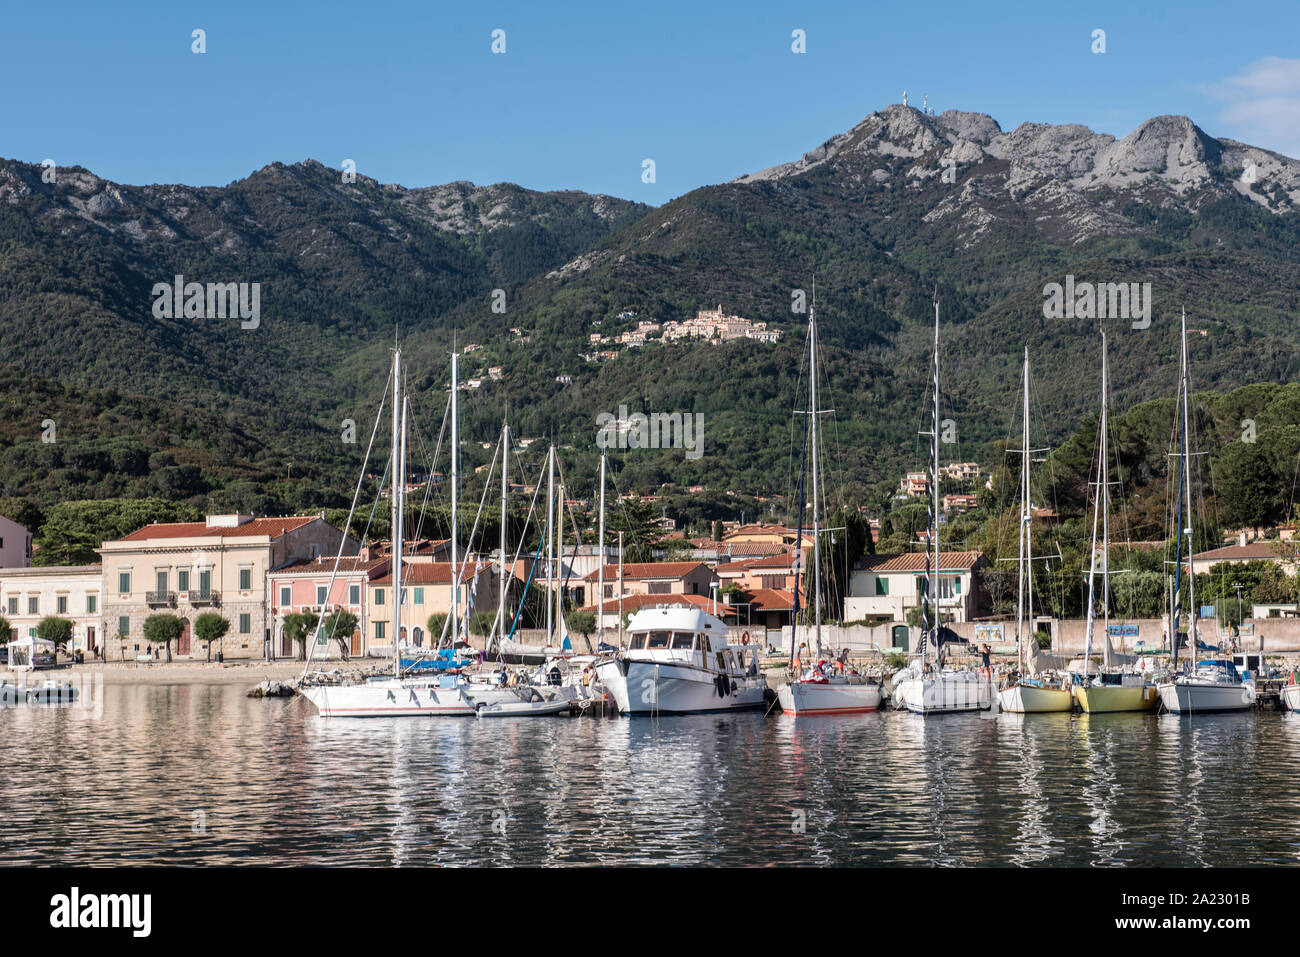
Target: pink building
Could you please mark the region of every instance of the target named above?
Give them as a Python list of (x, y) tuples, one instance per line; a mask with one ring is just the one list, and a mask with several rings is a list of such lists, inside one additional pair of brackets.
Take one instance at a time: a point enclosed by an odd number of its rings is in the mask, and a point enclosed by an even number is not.
[[(335, 556), (296, 561), (269, 573), (271, 615), (272, 653), (276, 658), (294, 658), (299, 652), (285, 635), (284, 616), (292, 612), (312, 611), (323, 618), (338, 610), (347, 610), (358, 617), (358, 628), (348, 639), (348, 657), (358, 657), (368, 654), (367, 637), (370, 633), (369, 583), (388, 573), (391, 563), (389, 557), (373, 557), (371, 549), (363, 548), (360, 556), (342, 558), (335, 573)], [(314, 649), (313, 658), (339, 657), (341, 648), (336, 640)]]

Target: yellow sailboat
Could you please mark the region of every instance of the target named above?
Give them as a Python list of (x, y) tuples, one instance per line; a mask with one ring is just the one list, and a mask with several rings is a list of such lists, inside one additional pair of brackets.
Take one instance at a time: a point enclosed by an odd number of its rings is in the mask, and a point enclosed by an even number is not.
[[(1097, 489), (1092, 541), (1092, 556), (1088, 579), (1088, 604), (1083, 683), (1073, 686), (1074, 697), (1083, 712), (1092, 713), (1143, 711), (1153, 709), (1159, 701), (1158, 691), (1142, 674), (1115, 673), (1110, 670), (1112, 655), (1109, 633), (1109, 578), (1108, 555), (1109, 533), (1108, 400), (1108, 376), (1105, 332), (1102, 336), (1102, 405), (1099, 429), (1099, 454)], [(1093, 633), (1095, 620), (1094, 585), (1099, 553), (1102, 564), (1104, 624), (1105, 641), (1103, 666), (1096, 675), (1090, 675)], [(1098, 521), (1102, 525), (1102, 549), (1097, 549)]]

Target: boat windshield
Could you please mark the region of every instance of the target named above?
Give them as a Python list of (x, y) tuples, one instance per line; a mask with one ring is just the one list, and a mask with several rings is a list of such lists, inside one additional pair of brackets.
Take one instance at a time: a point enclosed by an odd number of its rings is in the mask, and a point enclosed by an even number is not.
[(669, 631), (651, 631), (648, 635), (648, 641), (646, 647), (650, 649), (663, 648), (669, 647), (671, 635)]
[(629, 650), (640, 650), (646, 647), (646, 634), (631, 634), (629, 641)]
[(688, 650), (692, 647), (694, 636), (692, 632), (676, 632), (673, 634), (672, 645), (672, 649)]

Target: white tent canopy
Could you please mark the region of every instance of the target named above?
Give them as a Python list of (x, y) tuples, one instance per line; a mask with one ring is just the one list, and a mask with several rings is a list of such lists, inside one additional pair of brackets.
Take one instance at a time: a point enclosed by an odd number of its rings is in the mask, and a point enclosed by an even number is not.
[(31, 636), (12, 641), (8, 644), (9, 656), (9, 667), (14, 670), (31, 670), (37, 666), (36, 660), (38, 656), (53, 656), (55, 651), (54, 643)]

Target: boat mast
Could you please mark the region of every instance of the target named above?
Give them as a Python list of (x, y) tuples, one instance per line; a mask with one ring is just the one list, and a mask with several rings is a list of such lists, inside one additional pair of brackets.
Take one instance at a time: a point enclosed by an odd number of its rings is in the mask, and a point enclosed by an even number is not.
[(602, 452), (600, 464), (599, 517), (598, 534), (598, 593), (596, 605), (597, 613), (596, 629), (598, 637), (598, 645), (603, 639), (603, 605), (605, 600), (604, 589), (605, 547), (605, 493), (606, 471), (606, 454)]
[(1183, 373), (1182, 389), (1183, 397), (1183, 468), (1185, 485), (1186, 513), (1187, 525), (1185, 531), (1188, 547), (1189, 589), (1189, 641), (1192, 667), (1194, 671), (1198, 655), (1197, 622), (1198, 615), (1195, 600), (1195, 593), (1192, 533), (1193, 529), (1190, 478), (1190, 466), (1189, 443), (1190, 439), (1189, 412), (1190, 397), (1189, 392), (1189, 372), (1186, 339), (1185, 307), (1182, 312), (1181, 325), (1181, 357)]
[(1100, 460), (1100, 493), (1102, 529), (1103, 619), (1104, 649), (1104, 663), (1107, 670), (1111, 668), (1111, 644), (1109, 636), (1109, 483), (1108, 432), (1108, 365), (1106, 336), (1102, 331), (1102, 396)]
[(623, 650), (623, 604), (624, 584), (623, 537), (624, 533), (620, 529), (619, 534), (618, 555), (619, 562), (618, 569), (618, 631), (619, 649)]
[[(1102, 407), (1100, 423), (1100, 436), (1098, 476), (1091, 544), (1091, 557), (1088, 578), (1088, 588), (1084, 669), (1085, 677), (1089, 672), (1095, 620), (1095, 577), (1097, 569), (1097, 548), (1098, 526), (1104, 506), (1103, 500), (1106, 478), (1106, 369), (1105, 334), (1103, 330), (1102, 335)], [(1107, 654), (1107, 666), (1109, 666), (1109, 658)]]
[(1029, 364), (1027, 347), (1025, 347), (1024, 360), (1023, 431), (1024, 444), (1023, 463), (1023, 495), (1024, 507), (1023, 530), (1025, 545), (1025, 571), (1027, 627), (1030, 639), (1034, 642), (1034, 660), (1037, 661), (1037, 647), (1033, 600), (1032, 545), (1032, 514), (1030, 486), (1029, 403)]
[[(821, 619), (820, 540), (818, 486), (818, 426), (816, 356), (817, 337), (815, 319), (815, 285), (814, 298), (810, 312), (809, 353), (809, 396), (811, 424), (811, 466), (813, 529), (813, 579), (815, 616), (814, 620), (817, 657), (822, 658)], [(802, 541), (797, 541), (796, 546), (802, 552)]]
[(551, 445), (548, 452), (548, 519), (546, 531), (547, 549), (548, 553), (547, 562), (547, 608), (546, 625), (547, 631), (546, 644), (551, 643), (554, 633), (552, 614), (553, 610), (554, 576), (554, 541), (553, 537), (554, 519), (554, 498), (555, 494), (554, 479), (554, 446)]
[(454, 649), (459, 638), (460, 590), (460, 571), (458, 557), (458, 495), (459, 461), (458, 451), (459, 441), (458, 408), (458, 353), (453, 352), (451, 359), (451, 540), (451, 575), (453, 586), (451, 609), (452, 626), (449, 647)]
[(509, 430), (508, 423), (503, 420), (502, 437), (502, 484), (500, 518), (500, 561), (498, 615), (498, 647), (504, 638), (507, 579), (506, 565), (507, 557), (507, 516), (509, 481), (508, 476)]
[(1029, 511), (1028, 476), (1029, 467), (1028, 402), (1028, 352), (1025, 346), (1022, 373), (1023, 396), (1022, 405), (1022, 463), (1020, 515), (1018, 533), (1019, 562), (1018, 567), (1017, 638), (1018, 669), (1023, 676), (1024, 669), (1024, 620), (1026, 585), (1026, 540), (1030, 517)]
[[(555, 544), (555, 552), (561, 565), (563, 564), (563, 531), (564, 509), (564, 485), (562, 481), (557, 487), (557, 495), (556, 510), (558, 519), (554, 530)], [(566, 629), (563, 616), (563, 594), (565, 578), (564, 574), (559, 574), (559, 587), (554, 591), (556, 635), (565, 633)]]
[[(938, 524), (940, 501), (939, 470), (939, 445), (940, 407), (939, 384), (939, 303), (936, 291), (935, 305), (933, 382), (932, 439), (932, 493), (930, 531), (933, 547), (933, 562), (927, 580), (927, 593), (926, 606), (933, 599), (934, 614), (933, 631), (936, 644), (936, 664), (941, 663), (940, 611), (938, 594), (939, 540)], [(923, 667), (926, 661), (926, 649), (923, 643)], [(928, 644), (928, 634), (924, 640)]]
[(394, 395), (392, 435), (392, 504), (391, 521), (393, 560), (393, 632), (392, 636), (394, 677), (400, 676), (400, 660), (398, 643), (401, 621), (400, 592), (401, 584), (402, 530), (402, 485), (401, 466), (402, 412), (404, 405), (401, 387), (401, 360), (400, 349), (395, 351), (393, 373)]

